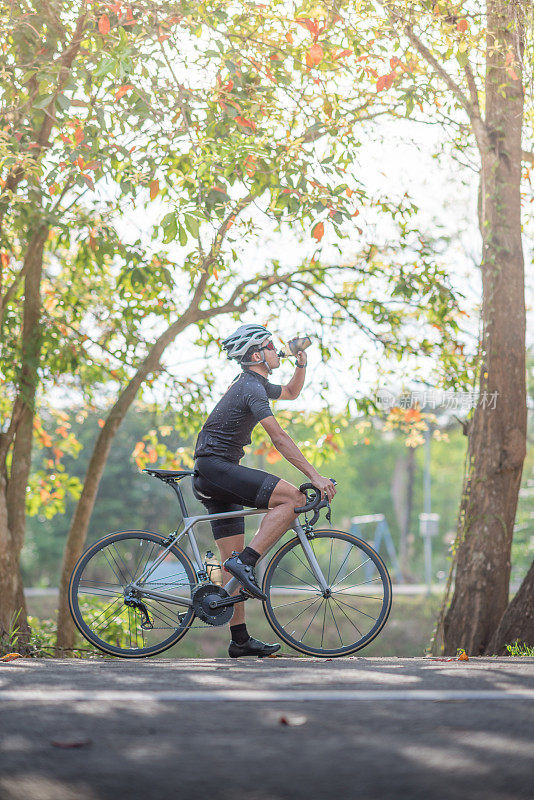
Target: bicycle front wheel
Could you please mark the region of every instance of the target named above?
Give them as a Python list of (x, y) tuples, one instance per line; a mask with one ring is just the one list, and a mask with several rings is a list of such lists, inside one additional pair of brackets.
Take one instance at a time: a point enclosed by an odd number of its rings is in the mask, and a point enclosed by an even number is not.
[[(128, 658), (138, 658), (157, 655), (177, 643), (187, 632), (194, 618), (192, 606), (175, 604), (174, 598), (190, 600), (193, 588), (197, 582), (195, 570), (189, 558), (176, 544), (165, 553), (165, 537), (156, 533), (144, 531), (123, 531), (109, 534), (98, 541), (83, 554), (76, 565), (69, 584), (69, 603), (71, 614), (78, 629), (89, 642), (107, 654)], [(145, 591), (162, 594), (161, 598), (146, 597)], [(132, 592), (129, 588), (136, 581), (140, 588)], [(125, 602), (129, 597), (135, 597), (135, 601)], [(144, 572), (148, 576), (141, 581)]]
[(328, 586), (326, 593), (321, 588), (298, 538), (294, 538), (285, 543), (274, 555), (266, 569), (262, 589), (269, 599), (262, 604), (268, 621), (278, 636), (292, 648), (304, 654), (319, 657), (338, 657), (351, 654), (363, 648), (376, 638), (386, 623), (390, 611), (392, 598), (391, 580), (384, 562), (368, 543), (348, 533), (334, 530), (316, 530), (309, 542)]

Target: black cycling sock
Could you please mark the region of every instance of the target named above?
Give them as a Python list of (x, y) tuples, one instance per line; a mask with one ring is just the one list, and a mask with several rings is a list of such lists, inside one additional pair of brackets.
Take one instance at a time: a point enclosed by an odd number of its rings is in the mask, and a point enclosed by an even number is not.
[(247, 545), (239, 555), (240, 560), (245, 564), (254, 567), (256, 564), (260, 556), (260, 554), (252, 548)]
[(242, 645), (246, 643), (250, 637), (245, 623), (241, 623), (241, 624), (230, 626), (230, 630), (232, 641), (239, 645)]

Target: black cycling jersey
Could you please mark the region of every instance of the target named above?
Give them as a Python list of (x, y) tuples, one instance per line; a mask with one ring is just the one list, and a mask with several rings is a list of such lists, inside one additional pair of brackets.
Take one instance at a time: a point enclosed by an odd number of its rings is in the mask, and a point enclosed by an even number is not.
[(244, 446), (250, 443), (252, 430), (259, 421), (273, 414), (268, 399), (279, 399), (283, 386), (270, 383), (265, 377), (251, 370), (244, 370), (233, 382), (209, 415), (197, 438), (194, 457), (215, 456), (237, 463), (244, 456)]

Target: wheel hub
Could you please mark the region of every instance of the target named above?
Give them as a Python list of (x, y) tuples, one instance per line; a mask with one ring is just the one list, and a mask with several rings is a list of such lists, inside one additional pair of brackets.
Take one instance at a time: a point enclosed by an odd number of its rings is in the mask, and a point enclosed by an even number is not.
[(192, 598), (193, 609), (198, 617), (204, 622), (213, 626), (221, 626), (229, 622), (233, 615), (233, 606), (219, 607), (212, 607), (212, 605), (223, 599), (229, 598), (229, 595), (223, 587), (209, 583), (200, 585), (193, 591)]

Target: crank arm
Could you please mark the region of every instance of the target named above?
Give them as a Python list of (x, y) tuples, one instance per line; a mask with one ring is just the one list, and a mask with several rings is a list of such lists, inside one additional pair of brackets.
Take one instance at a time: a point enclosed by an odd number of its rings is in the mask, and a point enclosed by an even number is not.
[(249, 599), (250, 596), (243, 591), (241, 591), (238, 595), (216, 601), (211, 602), (208, 606), (212, 609), (226, 607), (231, 606)]

